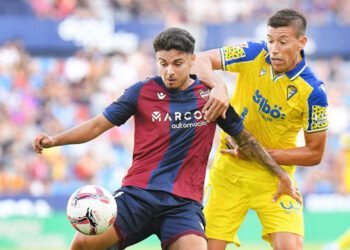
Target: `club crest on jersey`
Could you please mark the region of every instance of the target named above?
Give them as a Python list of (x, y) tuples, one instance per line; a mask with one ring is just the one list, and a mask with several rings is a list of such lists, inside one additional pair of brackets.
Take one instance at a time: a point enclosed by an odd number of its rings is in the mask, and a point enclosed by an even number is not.
[(207, 101), (209, 97), (210, 92), (209, 88), (208, 90), (203, 91), (205, 90), (199, 90), (199, 94), (201, 97), (203, 99)]
[(293, 97), (297, 92), (297, 88), (295, 86), (291, 85), (290, 84), (287, 88), (287, 101)]
[(167, 95), (161, 92), (157, 92), (158, 99), (163, 100), (166, 96)]

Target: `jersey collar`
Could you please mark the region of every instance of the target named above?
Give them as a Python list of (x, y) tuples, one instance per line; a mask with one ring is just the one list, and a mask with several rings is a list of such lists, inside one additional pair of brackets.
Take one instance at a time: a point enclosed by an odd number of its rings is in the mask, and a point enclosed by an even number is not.
[[(291, 81), (295, 80), (305, 69), (307, 66), (305, 59), (305, 54), (304, 50), (301, 50), (300, 55), (301, 53), (302, 60), (291, 70), (285, 73), (285, 75), (287, 75)], [(271, 66), (271, 62), (269, 53), (265, 54), (266, 62), (270, 64)]]

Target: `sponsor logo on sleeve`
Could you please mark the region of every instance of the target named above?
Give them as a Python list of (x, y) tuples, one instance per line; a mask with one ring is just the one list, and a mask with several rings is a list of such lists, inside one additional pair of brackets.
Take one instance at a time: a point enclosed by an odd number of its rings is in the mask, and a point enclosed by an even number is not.
[(326, 128), (328, 126), (327, 111), (326, 107), (319, 106), (317, 105), (313, 105), (312, 108), (311, 125), (311, 129), (314, 130)]
[(246, 55), (242, 45), (238, 45), (236, 46), (231, 46), (225, 47), (223, 51), (224, 51), (225, 61), (228, 61), (241, 58), (246, 57)]

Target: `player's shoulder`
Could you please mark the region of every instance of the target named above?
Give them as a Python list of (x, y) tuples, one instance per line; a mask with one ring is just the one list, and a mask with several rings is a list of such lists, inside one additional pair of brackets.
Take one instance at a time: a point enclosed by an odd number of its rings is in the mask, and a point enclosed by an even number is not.
[(314, 73), (309, 66), (306, 66), (305, 68), (300, 75), (300, 78), (304, 80), (307, 84), (314, 88), (320, 86), (318, 85), (322, 84), (322, 80), (321, 82)]
[(310, 94), (309, 98), (314, 98), (323, 99), (326, 103), (327, 101), (325, 87), (323, 82), (319, 79), (317, 77), (314, 73), (309, 66), (307, 66), (304, 71), (300, 74), (300, 78), (310, 86), (312, 90)]
[(318, 92), (320, 92), (324, 93), (324, 84), (314, 73), (309, 66), (306, 66), (306, 67), (300, 75), (300, 78), (304, 81), (313, 89)]
[(263, 51), (263, 52), (267, 54), (268, 50), (267, 49), (267, 44), (266, 42), (261, 40), (262, 41), (250, 41), (246, 42), (247, 45), (251, 53), (258, 54)]
[(156, 83), (160, 83), (162, 81), (160, 76), (151, 76), (153, 77), (148, 77), (145, 79), (137, 83), (142, 86), (147, 85), (153, 84)]
[(138, 82), (137, 82), (129, 87), (130, 88), (135, 90), (137, 89), (141, 89), (146, 86), (149, 87), (154, 84), (159, 85), (161, 82), (162, 81), (160, 77), (158, 76), (151, 76), (153, 77), (148, 77), (145, 79)]

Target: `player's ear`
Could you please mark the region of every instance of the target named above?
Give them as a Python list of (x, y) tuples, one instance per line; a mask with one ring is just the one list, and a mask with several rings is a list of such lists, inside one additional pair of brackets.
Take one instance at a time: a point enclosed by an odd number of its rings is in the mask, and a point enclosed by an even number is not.
[(306, 45), (307, 41), (307, 37), (305, 35), (301, 35), (298, 40), (300, 41), (298, 41), (299, 43), (299, 50), (305, 49), (304, 48)]
[(194, 55), (193, 53), (191, 56), (191, 67), (192, 67), (195, 61), (196, 57), (195, 53)]

